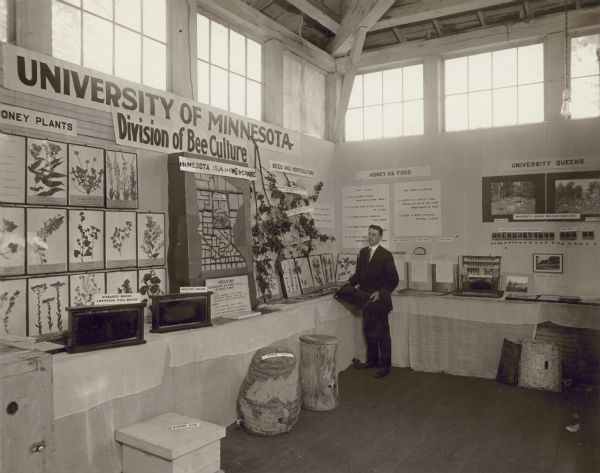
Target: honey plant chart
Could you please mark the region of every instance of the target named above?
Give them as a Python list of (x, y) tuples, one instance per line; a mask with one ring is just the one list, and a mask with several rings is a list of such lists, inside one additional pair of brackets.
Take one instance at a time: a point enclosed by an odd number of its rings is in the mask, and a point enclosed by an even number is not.
[(244, 222), (243, 192), (220, 176), (198, 175), (196, 179), (197, 198), (200, 222), (198, 232), (202, 239), (202, 267), (203, 271), (243, 268), (247, 265), (240, 247), (244, 245), (246, 223)]

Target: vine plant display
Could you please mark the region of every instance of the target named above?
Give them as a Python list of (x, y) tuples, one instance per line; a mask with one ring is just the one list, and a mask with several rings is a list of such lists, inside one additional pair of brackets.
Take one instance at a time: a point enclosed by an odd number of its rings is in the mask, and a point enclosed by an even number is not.
[(49, 141), (29, 140), (29, 153), (32, 159), (27, 168), (33, 180), (30, 184), (28, 190), (30, 195), (41, 197), (50, 197), (60, 192), (66, 192), (66, 174), (61, 172), (65, 165), (65, 160), (63, 152), (64, 145)]
[(316, 202), (323, 187), (323, 182), (318, 182), (314, 187), (311, 194), (305, 197), (301, 195), (285, 193), (278, 189), (276, 177), (273, 173), (262, 167), (259, 150), (255, 143), (256, 166), (260, 179), (252, 184), (251, 192), (254, 197), (255, 209), (254, 220), (252, 228), (252, 238), (253, 254), (256, 265), (256, 280), (265, 302), (271, 298), (271, 294), (269, 282), (270, 274), (270, 263), (274, 260), (277, 271), (281, 271), (281, 263), (286, 257), (285, 237), (294, 228), (298, 235), (298, 242), (293, 245), (303, 256), (308, 257), (315, 248), (315, 242), (325, 243), (334, 241), (335, 237), (320, 232), (315, 226), (314, 220), (308, 212), (288, 217), (287, 212), (295, 208), (309, 205)]

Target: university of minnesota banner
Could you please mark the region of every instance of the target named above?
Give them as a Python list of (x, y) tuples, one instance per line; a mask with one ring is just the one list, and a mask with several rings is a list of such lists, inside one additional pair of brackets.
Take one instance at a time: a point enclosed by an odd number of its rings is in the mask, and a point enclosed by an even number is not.
[(299, 155), (298, 133), (227, 112), (165, 92), (102, 73), (8, 44), (2, 44), (4, 88), (100, 110), (112, 112), (115, 137), (117, 144), (166, 153), (189, 152), (246, 165), (253, 154), (254, 142), (258, 147), (288, 154)]

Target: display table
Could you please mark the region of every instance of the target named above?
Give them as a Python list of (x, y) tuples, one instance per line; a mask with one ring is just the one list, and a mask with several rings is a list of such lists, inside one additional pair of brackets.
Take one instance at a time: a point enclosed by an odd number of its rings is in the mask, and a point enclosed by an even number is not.
[[(362, 319), (328, 295), (316, 299), (276, 306), (280, 310), (256, 317), (234, 321), (217, 320), (213, 327), (159, 334), (146, 333), (147, 344), (71, 355), (64, 353), (53, 356), (54, 384), (54, 428), (56, 452), (52, 470), (66, 473), (121, 472), (121, 448), (114, 438), (115, 430), (167, 412), (175, 412), (225, 426), (237, 420), (236, 403), (239, 389), (249, 366), (252, 355), (258, 348), (277, 343), (300, 355), (299, 335), (321, 332), (338, 338), (337, 370), (349, 367), (354, 356), (364, 360), (365, 350), (361, 327)], [(495, 377), (503, 339), (508, 338), (515, 341), (533, 338), (537, 323), (548, 321), (568, 326), (600, 329), (600, 311), (598, 307), (442, 296), (393, 295), (394, 310), (390, 315), (393, 365), (418, 370), (491, 378)]]

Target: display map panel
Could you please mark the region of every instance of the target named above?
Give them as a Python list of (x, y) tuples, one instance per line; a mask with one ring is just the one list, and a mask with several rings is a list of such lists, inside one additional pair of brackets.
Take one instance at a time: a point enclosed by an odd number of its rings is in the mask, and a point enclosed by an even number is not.
[(200, 223), (198, 228), (198, 232), (202, 239), (202, 271), (210, 271), (228, 269), (243, 268), (247, 265), (240, 247), (244, 245), (245, 225), (243, 202), (243, 192), (221, 176), (196, 175), (196, 189)]

